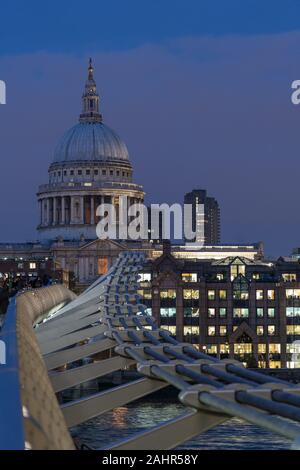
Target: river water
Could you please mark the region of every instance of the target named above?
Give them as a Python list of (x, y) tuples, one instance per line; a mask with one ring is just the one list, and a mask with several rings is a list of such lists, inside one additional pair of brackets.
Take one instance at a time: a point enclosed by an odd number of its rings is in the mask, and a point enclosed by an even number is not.
[[(153, 400), (145, 399), (115, 409), (72, 429), (72, 434), (77, 435), (82, 442), (94, 448), (104, 448), (109, 449), (112, 444), (146, 430), (161, 423), (177, 417), (186, 410), (176, 399), (171, 397), (166, 400), (157, 399)], [(281, 437), (236, 418), (234, 418), (180, 445), (177, 449), (226, 450), (266, 450), (289, 449), (291, 442)]]

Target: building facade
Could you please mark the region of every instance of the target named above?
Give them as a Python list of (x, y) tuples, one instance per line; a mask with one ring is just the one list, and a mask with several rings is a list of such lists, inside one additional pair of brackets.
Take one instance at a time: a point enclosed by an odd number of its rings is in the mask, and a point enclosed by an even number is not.
[(219, 205), (215, 198), (207, 196), (206, 190), (197, 189), (185, 194), (184, 199), (184, 204), (192, 204), (192, 228), (193, 232), (196, 232), (197, 224), (197, 204), (204, 205), (204, 234), (202, 235), (200, 240), (186, 240), (187, 242), (192, 241), (192, 242), (196, 241), (204, 244), (205, 245), (216, 245), (220, 243), (220, 236), (221, 232), (220, 221), (220, 210)]
[(295, 260), (280, 258), (275, 262), (270, 262), (234, 256), (219, 260), (210, 260), (192, 261), (176, 259), (166, 247), (163, 255), (157, 259), (149, 261), (140, 280), (140, 296), (161, 327), (167, 330), (179, 340), (192, 343), (201, 350), (215, 357), (237, 359), (252, 367), (295, 367), (300, 365), (295, 355), (299, 347), (295, 342), (300, 341), (300, 263)]

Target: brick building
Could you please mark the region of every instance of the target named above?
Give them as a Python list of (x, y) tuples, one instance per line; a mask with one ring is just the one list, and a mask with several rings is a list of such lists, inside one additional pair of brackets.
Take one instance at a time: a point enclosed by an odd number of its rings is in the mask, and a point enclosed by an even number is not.
[(220, 358), (234, 358), (250, 364), (273, 368), (299, 366), (295, 355), (296, 349), (294, 342), (300, 339), (300, 262), (291, 258), (280, 258), (273, 262), (236, 256), (232, 256), (221, 260), (200, 260), (202, 261), (176, 259), (171, 253), (170, 247), (166, 245), (162, 256), (154, 260), (149, 260), (141, 277), (140, 290), (144, 303), (148, 305), (149, 310), (161, 326), (169, 331), (181, 341), (191, 342), (201, 350)]

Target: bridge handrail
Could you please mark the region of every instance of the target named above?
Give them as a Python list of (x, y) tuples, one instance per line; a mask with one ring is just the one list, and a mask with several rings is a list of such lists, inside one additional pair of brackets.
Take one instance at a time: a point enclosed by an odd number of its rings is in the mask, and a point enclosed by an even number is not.
[[(73, 448), (73, 443), (67, 429), (51, 385), (44, 362), (42, 358), (33, 328), (35, 322), (40, 321), (48, 314), (50, 310), (58, 305), (62, 305), (74, 299), (75, 294), (62, 286), (55, 286), (35, 290), (27, 291), (11, 299), (0, 335), (1, 340), (5, 346), (5, 363), (0, 365), (0, 379), (1, 383), (0, 392), (0, 450), (21, 450), (25, 448), (31, 448), (31, 442), (35, 442), (37, 448)], [(58, 439), (57, 432), (51, 424), (51, 420), (61, 427)], [(50, 425), (42, 427), (47, 420)]]
[(3, 341), (3, 357), (0, 363), (0, 381), (1, 385), (0, 390), (1, 415), (0, 424), (0, 450), (11, 450), (24, 448), (24, 440), (23, 420), (21, 396), (20, 389), (18, 351), (17, 341), (16, 302), (16, 297), (13, 297), (10, 301), (7, 311), (5, 321), (0, 332), (0, 341)]

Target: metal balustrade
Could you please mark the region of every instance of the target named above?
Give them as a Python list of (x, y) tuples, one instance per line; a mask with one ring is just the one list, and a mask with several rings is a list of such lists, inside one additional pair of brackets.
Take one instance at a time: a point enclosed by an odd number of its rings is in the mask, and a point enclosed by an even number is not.
[[(16, 343), (16, 332), (12, 329), (13, 338), (11, 344), (14, 351), (13, 360), (12, 382), (7, 388), (15, 393), (17, 404), (12, 427), (18, 431), (10, 443), (0, 424), (0, 447), (21, 448), (26, 445), (31, 448), (72, 448), (72, 441), (65, 430), (117, 407), (128, 403), (171, 385), (178, 389), (178, 398), (187, 408), (186, 412), (172, 420), (160, 424), (151, 429), (114, 444), (111, 449), (169, 449), (235, 416), (291, 439), (293, 449), (300, 449), (300, 387), (262, 373), (248, 370), (238, 361), (227, 359), (219, 360), (199, 351), (190, 344), (178, 342), (166, 331), (158, 328), (153, 318), (145, 315), (146, 306), (142, 304), (137, 292), (139, 275), (144, 259), (141, 253), (130, 252), (121, 254), (116, 262), (107, 274), (98, 280), (82, 294), (51, 315), (45, 306), (40, 314), (36, 305), (34, 316), (30, 312), (32, 305), (23, 299), (23, 313), (32, 319), (40, 317), (44, 320), (35, 327), (35, 341), (31, 346), (38, 359), (40, 377), (46, 384), (47, 395), (43, 397), (45, 403), (50, 399), (58, 438), (53, 438), (54, 425), (41, 417), (36, 409), (26, 408), (26, 419), (19, 413), (24, 405), (24, 397), (19, 393), (24, 374), (24, 360), (16, 361), (24, 354)], [(54, 394), (75, 386), (128, 367), (133, 368), (140, 374), (139, 378), (101, 392), (90, 394), (84, 397), (61, 405), (60, 410)], [(19, 309), (12, 305), (8, 317), (8, 324), (14, 325)], [(88, 364), (74, 366), (74, 362), (96, 355)], [(24, 424), (31, 419), (31, 427), (39, 428), (39, 433), (29, 432)], [(24, 332), (19, 331), (18, 335), (27, 334), (29, 327), (28, 321)], [(14, 411), (8, 408), (5, 412), (8, 417)], [(105, 357), (99, 358), (100, 353), (105, 353)]]

